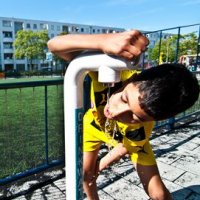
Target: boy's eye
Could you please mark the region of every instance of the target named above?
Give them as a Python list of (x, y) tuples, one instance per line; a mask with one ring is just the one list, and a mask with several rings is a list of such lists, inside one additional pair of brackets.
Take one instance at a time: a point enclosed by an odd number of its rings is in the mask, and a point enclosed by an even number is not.
[(121, 100), (125, 103), (127, 103), (127, 99), (124, 93), (121, 95)]

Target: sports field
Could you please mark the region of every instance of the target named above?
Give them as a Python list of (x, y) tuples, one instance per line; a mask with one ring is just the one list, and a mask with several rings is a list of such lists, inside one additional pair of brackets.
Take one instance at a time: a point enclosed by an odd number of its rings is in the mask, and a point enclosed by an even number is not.
[[(47, 100), (45, 105), (45, 86), (30, 87), (11, 89), (0, 89), (0, 161), (0, 179), (7, 176), (18, 173), (37, 166), (46, 162), (46, 156), (45, 152), (47, 147), (46, 139), (48, 139), (48, 161), (63, 158), (64, 152), (64, 137), (63, 130), (64, 132), (63, 109), (63, 85), (52, 85), (47, 87), (46, 93)], [(34, 78), (12, 79), (0, 80), (0, 84), (11, 83), (22, 82), (25, 84), (31, 81), (43, 81), (50, 80), (49, 76), (41, 78), (36, 77)], [(48, 133), (48, 137), (46, 138), (46, 133)], [(47, 110), (45, 110), (45, 106), (47, 106)]]

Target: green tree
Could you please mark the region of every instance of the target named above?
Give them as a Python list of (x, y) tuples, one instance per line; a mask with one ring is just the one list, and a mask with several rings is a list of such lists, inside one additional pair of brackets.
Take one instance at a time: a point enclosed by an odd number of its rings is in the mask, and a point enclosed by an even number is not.
[(160, 44), (159, 40), (152, 49), (151, 47), (148, 52), (150, 60), (153, 60), (158, 61), (161, 53), (162, 55), (163, 62), (173, 62), (175, 60), (175, 56), (176, 44), (177, 36), (169, 36), (168, 38), (164, 39), (162, 39), (161, 43), (161, 47)]
[(197, 54), (197, 47), (198, 39), (196, 34), (194, 33), (196, 32), (193, 32), (188, 34), (182, 35), (180, 45), (180, 50), (179, 55), (186, 55), (193, 54)]
[(31, 70), (33, 70), (33, 60), (36, 59), (40, 59), (44, 60), (46, 55), (47, 46), (47, 42), (49, 38), (48, 35), (47, 31), (44, 31), (34, 32), (31, 30), (21, 30), (17, 32), (15, 42), (14, 40), (15, 53), (15, 57), (19, 59), (22, 59), (27, 58)]
[[(163, 62), (174, 62), (176, 58), (177, 46), (177, 40), (178, 36), (176, 34), (170, 36), (165, 39), (162, 39), (161, 43), (161, 47), (159, 41), (156, 43), (154, 47), (149, 49), (148, 52), (149, 59), (153, 61), (158, 61), (159, 59), (159, 54), (162, 53)], [(193, 32), (188, 34), (183, 35), (185, 34), (180, 35), (179, 46), (179, 53), (178, 57), (182, 56), (180, 55), (196, 54), (197, 48), (197, 44), (198, 40), (197, 35)]]

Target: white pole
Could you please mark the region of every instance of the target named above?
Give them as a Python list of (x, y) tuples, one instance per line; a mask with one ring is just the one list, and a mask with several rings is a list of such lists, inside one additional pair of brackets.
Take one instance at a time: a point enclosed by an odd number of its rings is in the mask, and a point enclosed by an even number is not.
[[(71, 200), (79, 200), (83, 199), (82, 194), (83, 194), (82, 183), (82, 138), (82, 127), (83, 105), (83, 77), (77, 75), (79, 74), (66, 73), (65, 77), (64, 86), (64, 98), (65, 120), (65, 160), (66, 166), (65, 164), (66, 176), (66, 199)], [(73, 66), (76, 67), (78, 66)]]
[[(90, 52), (80, 56), (72, 61), (69, 65), (65, 75), (64, 84), (64, 104), (65, 126), (65, 159), (66, 181), (66, 199), (71, 200), (83, 200), (82, 175), (82, 129), (83, 105), (83, 83), (85, 76), (88, 71), (102, 71), (99, 73), (105, 75), (101, 81), (105, 81), (106, 83), (119, 81), (119, 75), (120, 71), (133, 67), (130, 62), (126, 62), (125, 60), (114, 57), (109, 56), (101, 53), (94, 52)], [(113, 70), (105, 69), (107, 68), (111, 68)], [(105, 70), (108, 72), (110, 73), (106, 73)]]

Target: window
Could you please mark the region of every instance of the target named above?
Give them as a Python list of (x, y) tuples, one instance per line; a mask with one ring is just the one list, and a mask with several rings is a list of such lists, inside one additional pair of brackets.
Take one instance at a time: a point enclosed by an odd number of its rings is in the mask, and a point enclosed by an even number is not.
[(3, 20), (3, 24), (2, 22), (3, 26), (4, 27), (11, 27), (12, 26), (12, 22), (7, 20)]
[(37, 24), (33, 24), (33, 29), (37, 29)]
[(4, 55), (4, 59), (5, 59), (9, 60), (13, 58), (13, 54), (11, 53), (5, 53)]
[(62, 26), (62, 31), (68, 33), (69, 29), (68, 26)]
[(79, 27), (73, 26), (72, 27), (72, 32), (79, 32)]
[(51, 30), (54, 30), (54, 25), (51, 25)]
[(19, 71), (25, 71), (25, 65), (23, 64), (16, 64), (16, 70)]
[(16, 35), (17, 31), (22, 30), (23, 30), (23, 22), (19, 22), (15, 21), (14, 24), (14, 30)]
[(47, 24), (41, 23), (40, 25), (40, 29), (45, 30), (49, 29), (48, 28), (48, 25)]
[(12, 32), (4, 31), (3, 30), (3, 34), (4, 38), (12, 38)]
[(4, 67), (5, 67), (5, 71), (12, 71), (14, 68), (13, 64), (5, 64)]
[(12, 43), (10, 42), (6, 42), (4, 43), (3, 44), (3, 48), (6, 49), (12, 49), (13, 47), (12, 48)]
[(60, 31), (60, 26), (57, 26), (57, 31)]
[(27, 29), (30, 29), (31, 28), (30, 23), (27, 23), (26, 26)]

